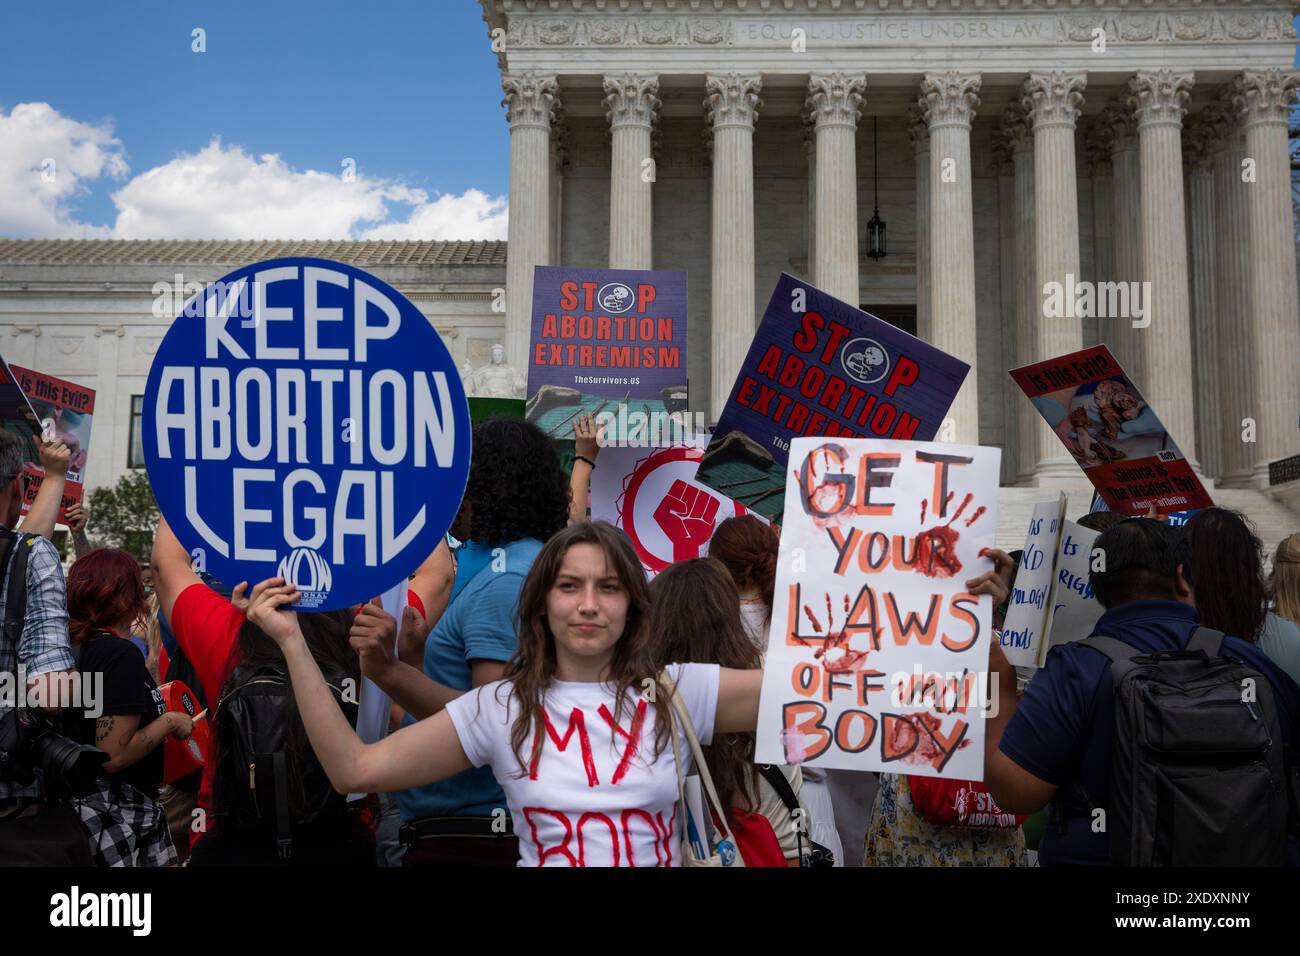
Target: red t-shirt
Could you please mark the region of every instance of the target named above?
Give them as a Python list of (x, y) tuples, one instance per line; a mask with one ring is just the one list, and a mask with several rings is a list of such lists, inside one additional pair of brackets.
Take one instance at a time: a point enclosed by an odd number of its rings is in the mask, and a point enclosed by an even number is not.
[[(170, 621), (172, 631), (193, 667), (210, 707), (209, 718), (214, 717), (221, 689), (237, 662), (235, 657), (239, 630), (246, 618), (228, 600), (200, 582), (185, 589), (176, 599)], [(210, 814), (217, 750), (215, 723), (212, 732), (209, 759), (203, 769), (197, 804)], [(191, 843), (195, 842), (201, 834), (192, 833)]]

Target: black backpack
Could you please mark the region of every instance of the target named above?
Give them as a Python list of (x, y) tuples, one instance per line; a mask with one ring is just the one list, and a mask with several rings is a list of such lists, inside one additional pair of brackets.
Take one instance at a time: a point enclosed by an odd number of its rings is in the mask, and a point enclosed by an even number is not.
[(1183, 650), (1145, 653), (1109, 636), (1094, 636), (1080, 643), (1102, 652), (1112, 663), (1115, 717), (1110, 804), (1105, 822), (1114, 866), (1243, 866), (1282, 865), (1285, 860), (1293, 786), (1271, 684), (1258, 670), (1222, 656), (1223, 632), (1198, 626)]
[[(236, 671), (216, 710), (216, 728), (220, 751), (215, 784), (223, 822), (248, 829), (274, 829), (281, 859), (291, 857), (293, 828), (310, 824), (344, 824), (347, 819), (347, 795), (336, 792), (302, 732), (297, 737), (298, 747), (290, 734), (292, 689), (285, 665), (276, 663)], [(345, 700), (343, 688), (346, 675), (325, 672), (325, 678), (345, 716), (355, 728), (358, 705)], [(300, 726), (302, 720), (295, 715), (292, 720)]]

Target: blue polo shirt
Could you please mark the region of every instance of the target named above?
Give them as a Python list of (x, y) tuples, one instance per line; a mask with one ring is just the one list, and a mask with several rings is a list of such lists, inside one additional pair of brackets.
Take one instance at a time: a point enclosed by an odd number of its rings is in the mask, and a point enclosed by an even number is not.
[[(517, 647), (516, 618), (518, 599), (525, 578), (543, 543), (535, 539), (522, 539), (502, 546), (499, 559), (489, 553), (488, 563), (466, 562), (458, 567), (458, 580), (462, 567), (468, 570), (469, 581), (456, 589), (455, 596), (425, 642), (424, 671), (431, 679), (454, 689), (466, 691), (472, 688), (470, 660), (509, 661)], [(487, 765), (423, 787), (395, 792), (401, 818), (408, 822), (434, 816), (490, 816), (494, 809), (507, 807), (504, 794)], [(416, 722), (408, 715), (402, 722), (407, 725)]]
[[(1052, 648), (1043, 667), (1034, 675), (1005, 730), (998, 749), (1020, 767), (1046, 782), (1062, 788), (1080, 781), (1095, 806), (1108, 806), (1114, 722), (1114, 701), (1109, 659), (1098, 651), (1074, 642)], [(1177, 601), (1134, 601), (1103, 613), (1092, 634), (1110, 636), (1144, 652), (1184, 649), (1198, 623), (1195, 608)], [(1091, 815), (1067, 817), (1064, 836), (1050, 820), (1038, 849), (1041, 865), (1110, 865), (1109, 839), (1105, 833), (1093, 833)], [(1292, 747), (1300, 736), (1300, 688), (1257, 647), (1232, 636), (1223, 642), (1222, 655), (1259, 671), (1272, 686), (1282, 733)]]

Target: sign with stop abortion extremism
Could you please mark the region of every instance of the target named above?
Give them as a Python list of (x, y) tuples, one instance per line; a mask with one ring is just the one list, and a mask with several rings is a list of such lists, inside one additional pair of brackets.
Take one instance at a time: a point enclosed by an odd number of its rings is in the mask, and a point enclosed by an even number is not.
[(457, 509), (467, 481), (471, 437), (468, 407), (455, 363), (428, 320), (407, 299), (379, 279), (346, 264), (311, 258), (285, 258), (246, 266), (207, 286), (173, 323), (154, 357), (144, 398), (143, 439), (147, 470), (161, 510), (195, 562), (229, 586), (281, 575), (300, 589), (297, 610), (330, 610), (368, 601), (408, 576), (439, 544)]

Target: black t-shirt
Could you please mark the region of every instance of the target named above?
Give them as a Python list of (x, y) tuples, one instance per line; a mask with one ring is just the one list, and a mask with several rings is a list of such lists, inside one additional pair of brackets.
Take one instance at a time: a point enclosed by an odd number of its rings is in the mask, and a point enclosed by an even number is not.
[[(81, 646), (78, 668), (85, 679), (101, 680), (89, 675), (102, 674), (101, 717), (139, 715), (139, 728), (143, 729), (165, 712), (164, 700), (146, 666), (145, 659), (133, 642), (106, 632), (98, 632)], [(141, 760), (115, 774), (117, 778), (137, 788), (151, 798), (157, 796), (164, 772), (164, 750), (161, 744)], [(69, 735), (81, 743), (96, 745), (96, 717), (87, 717), (79, 710), (69, 723)], [(120, 734), (115, 727), (110, 733)]]

